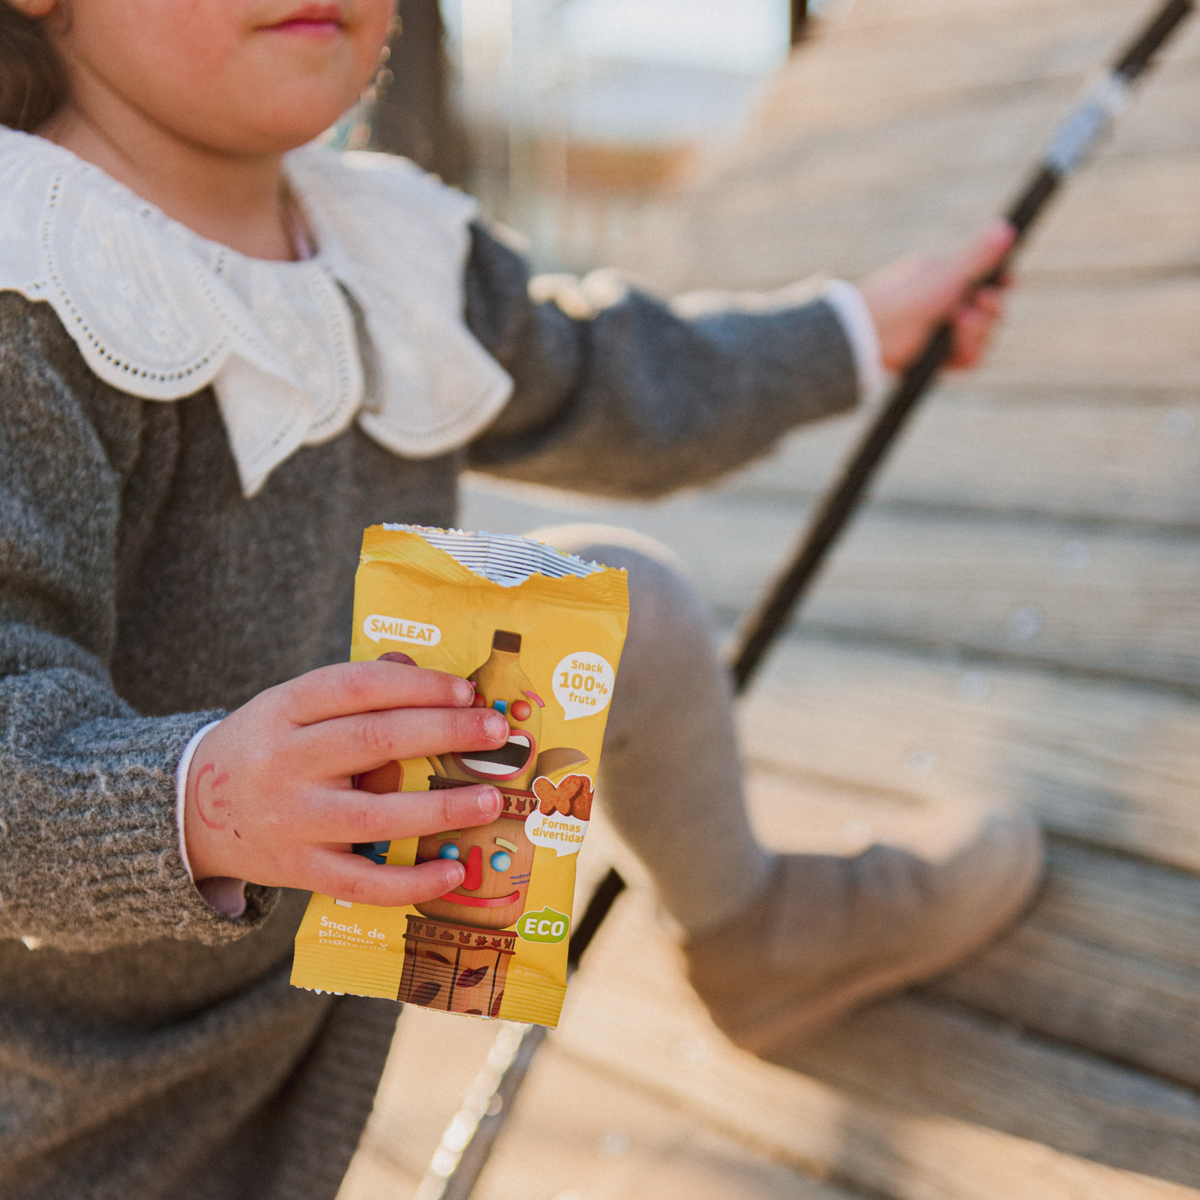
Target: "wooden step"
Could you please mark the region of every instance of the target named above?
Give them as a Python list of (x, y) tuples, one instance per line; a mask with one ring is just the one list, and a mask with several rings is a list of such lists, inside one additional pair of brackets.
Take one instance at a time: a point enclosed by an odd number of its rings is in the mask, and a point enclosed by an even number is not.
[(585, 1197), (609, 1200), (802, 1200), (863, 1200), (858, 1192), (814, 1180), (738, 1133), (719, 1132), (653, 1091), (614, 1076), (609, 1070), (573, 1058), (550, 1045), (537, 1063), (476, 1193), (480, 1200), (511, 1200), (515, 1197)]
[(671, 949), (656, 932), (647, 906), (634, 896), (609, 920), (569, 998), (567, 1016), (554, 1041), (579, 1061), (593, 1063), (780, 1159), (824, 1171), (891, 1200), (1141, 1200), (1194, 1197), (1200, 1178), (1200, 1103), (1191, 1092), (1077, 1051), (1055, 1046), (962, 1010), (926, 1000), (898, 1000), (865, 1012), (806, 1058), (803, 1073), (768, 1066), (731, 1048), (715, 1031), (683, 983)]
[[(480, 1198), (588, 1196), (616, 1200), (708, 1200), (733, 1196), (762, 1200), (863, 1200), (857, 1193), (809, 1178), (744, 1140), (718, 1131), (651, 1093), (577, 1061), (546, 1044), (539, 1055), (475, 1195)], [(338, 1200), (403, 1200), (414, 1195), (503, 1023), (469, 1020), (410, 1007), (405, 1008), (371, 1120)]]
[(977, 961), (939, 984), (935, 993), (1003, 1017), (1029, 1029), (1195, 1087), (1200, 1087), (1200, 934), (1195, 915), (1200, 909), (1200, 878), (1077, 846), (1058, 844), (1051, 847), (1047, 888), (1033, 911), (1017, 931)]
[(796, 638), (779, 645), (757, 687), (743, 703), (740, 720), (745, 755), (752, 765), (799, 780), (832, 781), (846, 792), (878, 793), (902, 803), (1023, 804), (1037, 813), (1051, 831), (1195, 871), (1200, 869), (1200, 819), (1195, 780), (1200, 777), (1200, 702), (1167, 692), (1051, 675), (1007, 665), (967, 666), (882, 648)]
[[(771, 88), (761, 120), (728, 148), (702, 162), (675, 195), (646, 213), (622, 263), (667, 292), (692, 287), (766, 288), (820, 270), (854, 277), (911, 248), (944, 246), (1003, 210), (1037, 161), (1058, 123), (1071, 108), (1085, 79), (1108, 53), (1047, 21), (1028, 20), (1012, 31), (1046, 70), (1011, 59), (1008, 32), (994, 35), (974, 20), (963, 25), (961, 52), (918, 24), (908, 32), (913, 48), (871, 35), (863, 39), (869, 61), (859, 61), (834, 35), (807, 57), (799, 54)], [(1193, 101), (1200, 72), (1200, 35), (1195, 24), (1170, 46), (1164, 62), (1144, 83), (1093, 162), (1079, 172), (1053, 206), (1064, 214), (1039, 232), (1024, 259), (1033, 278), (1039, 270), (1175, 270), (1195, 260), (1195, 210), (1186, 206), (1200, 135)], [(1076, 232), (1056, 255), (1046, 250), (1074, 212)], [(939, 58), (940, 70), (922, 72), (913, 65), (927, 52)], [(1081, 26), (1095, 32), (1102, 14), (1076, 10)], [(949, 96), (941, 92), (942, 80), (960, 87), (959, 73), (973, 86)], [(1107, 14), (1132, 29), (1136, 11)], [(917, 81), (920, 94), (906, 101), (902, 81)]]
[[(1193, 526), (1200, 524), (1200, 490), (1192, 485), (1200, 475), (1200, 396), (1189, 391), (990, 388), (967, 378), (944, 385), (924, 403), (871, 489), (877, 501), (1003, 513), (1045, 514), (1070, 520)], [(794, 496), (801, 504), (826, 488), (859, 439), (872, 413), (797, 429), (770, 457), (723, 482), (722, 489)]]
[[(967, 649), (1070, 668), (1192, 688), (1200, 687), (1200, 611), (1192, 600), (1200, 591), (1200, 536), (1193, 532), (1091, 527), (1019, 517), (874, 508), (859, 516), (815, 587), (802, 615), (806, 627), (909, 641), (932, 647)], [(664, 542), (683, 558), (706, 599), (726, 611), (739, 612), (754, 602), (789, 555), (806, 518), (807, 504), (783, 504), (769, 496), (699, 496), (655, 506), (598, 505), (588, 510), (587, 519), (633, 527)], [(572, 508), (543, 508), (522, 503), (529, 493), (475, 492), (463, 510), (470, 526), (507, 531), (527, 530), (581, 517)]]
[[(655, 235), (673, 221), (686, 223), (665, 235), (675, 240), (709, 234), (709, 248), (659, 271), (662, 247), (649, 247), (650, 259), (630, 264), (640, 277), (649, 276), (669, 291), (686, 286), (763, 287), (818, 271), (856, 279), (914, 247), (940, 251), (999, 213), (1029, 172), (1058, 112), (1069, 106), (1069, 96), (1023, 100), (990, 114), (954, 110), (932, 117), (847, 132), (854, 156), (833, 154), (826, 138), (798, 140), (681, 203), (643, 217)], [(1200, 217), (1188, 199), (1197, 192), (1200, 150), (1195, 140), (1154, 154), (1108, 147), (1060, 193), (1021, 255), (1016, 279), (1033, 283), (1055, 274), (1082, 281), (1094, 276), (1169, 274), (1196, 267)], [(1192, 129), (1183, 110), (1191, 96), (1154, 93), (1144, 100), (1169, 132)], [(786, 209), (777, 202), (780, 193), (790, 197)]]
[[(774, 82), (739, 153), (743, 155), (775, 136), (787, 138), (809, 130), (860, 125), (904, 111), (962, 106), (978, 96), (1022, 88), (1050, 79), (1070, 80), (1077, 86), (1086, 78), (1106, 67), (1155, 10), (1152, 4), (1131, 0), (1063, 4), (1049, 10), (1029, 2), (1019, 14), (1006, 5), (913, 20), (907, 13), (884, 32), (871, 19), (873, 13), (890, 18), (900, 10), (885, 0), (860, 0), (852, 11), (818, 26), (817, 41), (795, 55)], [(1194, 24), (1183, 29), (1165, 50), (1156, 68), (1156, 77), (1169, 83), (1186, 76), (1200, 60), (1200, 37)]]

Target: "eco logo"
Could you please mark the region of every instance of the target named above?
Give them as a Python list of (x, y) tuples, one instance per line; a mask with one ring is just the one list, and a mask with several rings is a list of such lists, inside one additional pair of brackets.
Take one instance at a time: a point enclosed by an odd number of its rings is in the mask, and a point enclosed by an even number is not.
[(547, 907), (537, 913), (527, 914), (520, 918), (516, 926), (516, 932), (521, 939), (530, 942), (554, 944), (562, 941), (566, 938), (570, 925), (570, 918)]

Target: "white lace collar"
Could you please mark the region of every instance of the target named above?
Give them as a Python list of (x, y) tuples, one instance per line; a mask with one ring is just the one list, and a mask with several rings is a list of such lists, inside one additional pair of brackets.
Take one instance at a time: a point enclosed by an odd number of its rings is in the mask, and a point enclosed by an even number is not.
[[(357, 418), (365, 432), (397, 455), (432, 457), (460, 446), (488, 424), (509, 396), (512, 381), (471, 335), (463, 320), (463, 274), (474, 202), (398, 158), (307, 147), (287, 155), (287, 174), (318, 239), (319, 253), (307, 262), (284, 263), (249, 258), (179, 225), (100, 170), (48, 141), (0, 127), (0, 287), (51, 304), (92, 370), (106, 383), (141, 398), (170, 402), (213, 385), (247, 497), (257, 492), (273, 469), (299, 447), (331, 439)], [(374, 386), (364, 409), (364, 371), (345, 288), (364, 314)]]

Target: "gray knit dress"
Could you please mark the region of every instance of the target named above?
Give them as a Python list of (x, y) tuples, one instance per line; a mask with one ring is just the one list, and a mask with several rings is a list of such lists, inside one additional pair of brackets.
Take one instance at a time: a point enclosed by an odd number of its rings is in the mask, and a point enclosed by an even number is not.
[(246, 500), (212, 390), (170, 404), (137, 399), (97, 380), (49, 306), (0, 291), (0, 1195), (6, 1200), (327, 1200), (335, 1194), (367, 1118), (399, 1009), (389, 1001), (321, 996), (289, 987), (292, 939), (308, 895), (250, 886), (245, 916), (232, 920), (210, 910), (187, 877), (177, 846), (174, 773), (183, 748), (200, 727), (274, 684), (348, 656), (353, 578), (363, 527), (381, 521), (452, 524), (458, 472), (465, 466), (539, 483), (586, 477), (597, 492), (642, 497), (707, 480), (763, 452), (793, 424), (851, 408), (857, 395), (852, 353), (834, 311), (822, 300), (765, 313), (726, 311), (688, 319), (636, 290), (583, 317), (550, 299), (530, 301), (524, 261), (476, 226), (466, 276), (468, 327), (515, 380), (514, 397), (485, 435), (456, 453), (421, 461), (398, 458), (353, 427), (331, 441), (299, 450), (275, 470), (259, 494)]

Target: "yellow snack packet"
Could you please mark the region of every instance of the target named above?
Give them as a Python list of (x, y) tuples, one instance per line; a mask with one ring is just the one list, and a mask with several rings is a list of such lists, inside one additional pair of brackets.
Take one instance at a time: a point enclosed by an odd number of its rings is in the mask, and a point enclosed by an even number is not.
[(296, 938), (291, 984), (309, 989), (389, 998), (438, 1010), (555, 1026), (564, 1000), (577, 857), (588, 827), (606, 720), (629, 617), (626, 573), (561, 553), (530, 539), (389, 524), (366, 529), (355, 584), (352, 662), (400, 653), (415, 664), (460, 675), (476, 684), (476, 704), (504, 712), (510, 727), (509, 741), (497, 750), (387, 763), (357, 778), (357, 786), (374, 792), (423, 791), (490, 781), (504, 797), (501, 817), (485, 827), (354, 847), (377, 862), (410, 865), (436, 857), (456, 858), (467, 870), (462, 886), (435, 900), (398, 908), (371, 906), (313, 893)]

